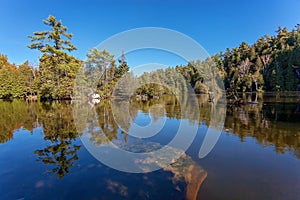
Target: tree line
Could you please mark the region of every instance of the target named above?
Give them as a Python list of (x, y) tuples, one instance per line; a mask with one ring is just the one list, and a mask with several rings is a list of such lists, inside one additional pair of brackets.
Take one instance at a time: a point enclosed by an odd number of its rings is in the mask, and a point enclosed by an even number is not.
[[(279, 27), (274, 36), (265, 35), (251, 45), (243, 41), (238, 47), (226, 50), (210, 57), (203, 61), (191, 61), (186, 65), (176, 66), (145, 73), (139, 78), (140, 83), (156, 82), (143, 85), (137, 90), (135, 94), (145, 94), (151, 97), (169, 93), (162, 85), (170, 85), (180, 90), (187, 90), (187, 85), (191, 86), (196, 93), (207, 93), (221, 85), (219, 81), (223, 82), (228, 96), (238, 98), (240, 92), (285, 91), (294, 91), (299, 90), (300, 68), (300, 25), (298, 24), (291, 32), (286, 28)], [(69, 53), (77, 49), (71, 42), (73, 34), (67, 32), (67, 27), (63, 25), (61, 21), (50, 15), (43, 23), (49, 27), (47, 31), (35, 32), (30, 36), (31, 44), (27, 47), (41, 52), (38, 68), (31, 66), (27, 61), (19, 66), (9, 63), (6, 55), (0, 55), (0, 98), (26, 98), (37, 96), (41, 99), (70, 99), (74, 97), (74, 88), (75, 84), (83, 85), (93, 89), (89, 93), (99, 93), (102, 99), (110, 97), (119, 79), (129, 71), (124, 52), (118, 61), (109, 51), (95, 48), (88, 51), (86, 61), (79, 60)], [(211, 83), (211, 76), (220, 77), (215, 84)], [(217, 71), (212, 70), (212, 65), (216, 66)]]
[(212, 57), (214, 60), (223, 76), (224, 83), (227, 90), (234, 93), (239, 92), (253, 92), (270, 91), (274, 92), (279, 91), (293, 91), (300, 90), (299, 85), (300, 76), (296, 77), (299, 72), (300, 60), (300, 25), (298, 24), (294, 30), (290, 31), (286, 28), (279, 27), (274, 36), (270, 36), (266, 35), (257, 40), (254, 44), (250, 45), (244, 42), (239, 45), (239, 47), (231, 49), (227, 49), (224, 53), (222, 52)]
[[(124, 54), (123, 54), (117, 67), (115, 57), (106, 50), (90, 49), (87, 55), (87, 61), (85, 62), (74, 57), (69, 53), (77, 49), (71, 42), (73, 34), (67, 32), (67, 27), (63, 25), (61, 20), (57, 21), (55, 17), (50, 15), (43, 23), (49, 27), (49, 29), (41, 32), (34, 32), (32, 36), (29, 36), (31, 43), (27, 48), (40, 50), (41, 56), (39, 59), (39, 67), (35, 68), (29, 65), (27, 61), (23, 64), (19, 66), (9, 63), (6, 55), (0, 55), (0, 98), (4, 99), (19, 98), (26, 98), (36, 96), (43, 100), (62, 99), (69, 99), (73, 98), (73, 90), (76, 77), (80, 71), (84, 68), (84, 76), (82, 81), (86, 81), (85, 85), (93, 82), (88, 80), (94, 80), (95, 92), (98, 92), (104, 98), (109, 97), (113, 91), (113, 87), (116, 82), (123, 74), (129, 70)], [(96, 74), (102, 74), (98, 76), (99, 80), (91, 79)]]
[[(194, 89), (195, 93), (207, 93), (212, 90), (209, 86), (208, 81), (212, 78), (217, 81), (222, 80), (227, 93), (227, 97), (236, 99), (240, 98), (240, 93), (249, 92), (261, 92), (300, 91), (300, 25), (298, 24), (291, 32), (286, 28), (279, 27), (274, 36), (266, 35), (257, 40), (254, 44), (250, 45), (243, 41), (238, 47), (230, 49), (228, 47), (225, 52), (221, 52), (203, 61), (199, 60), (195, 61), (191, 61), (186, 65), (177, 66), (172, 69), (181, 74)], [(169, 67), (162, 72), (160, 69), (150, 73), (144, 73), (142, 78), (153, 79), (158, 76), (161, 83), (171, 81), (175, 78), (168, 76), (170, 69)], [(160, 91), (158, 87), (149, 84), (141, 90), (150, 96)], [(214, 75), (211, 74), (215, 67), (219, 70)]]

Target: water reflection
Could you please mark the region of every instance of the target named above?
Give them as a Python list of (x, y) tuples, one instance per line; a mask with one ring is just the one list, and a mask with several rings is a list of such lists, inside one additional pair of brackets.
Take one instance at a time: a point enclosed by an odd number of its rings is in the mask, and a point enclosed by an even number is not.
[(74, 161), (78, 160), (77, 152), (81, 146), (72, 143), (78, 136), (73, 120), (71, 113), (71, 105), (67, 102), (54, 102), (52, 103), (45, 103), (41, 105), (42, 109), (39, 109), (38, 114), (40, 116), (40, 122), (43, 128), (44, 136), (44, 140), (51, 142), (44, 148), (35, 150), (34, 153), (38, 156), (38, 160), (46, 164), (54, 165), (52, 172), (56, 174), (59, 179), (65, 176), (73, 166)]
[(39, 103), (27, 103), (20, 101), (15, 101), (13, 102), (1, 102), (0, 105), (1, 113), (0, 126), (1, 130), (0, 135), (0, 139), (1, 143), (8, 141), (13, 138), (13, 134), (16, 130), (23, 129), (29, 130), (31, 133), (36, 128), (42, 128), (44, 136), (44, 139), (48, 145), (42, 149), (35, 150), (34, 153), (38, 156), (37, 160), (42, 162), (45, 164), (54, 165), (53, 173), (57, 174), (57, 177), (62, 178), (69, 170), (73, 166), (73, 162), (78, 159), (77, 152), (81, 147), (72, 143), (79, 136), (75, 128), (72, 115), (70, 115), (72, 107), (68, 102), (56, 102), (39, 104)]
[[(84, 165), (84, 159), (79, 155), (84, 149), (78, 139), (79, 133), (86, 132), (92, 142), (98, 147), (111, 142), (120, 147), (134, 152), (149, 151), (160, 148), (166, 142), (160, 138), (150, 138), (146, 145), (135, 140), (120, 129), (119, 124), (115, 121), (113, 109), (110, 102), (103, 102), (88, 109), (80, 104), (68, 102), (36, 103), (28, 103), (20, 101), (6, 102), (0, 101), (0, 144), (0, 148), (10, 143), (19, 130), (28, 130), (31, 135), (37, 129), (42, 130), (41, 134), (45, 142), (31, 150), (34, 156), (36, 166), (49, 166), (53, 175), (65, 180), (67, 173), (75, 176), (76, 172), (84, 174), (93, 168), (80, 169), (78, 165)], [(298, 110), (300, 104), (298, 100), (281, 103), (276, 98), (267, 97), (265, 102), (257, 105), (246, 105), (238, 107), (227, 107), (227, 114), (224, 127), (228, 130), (227, 134), (238, 136), (243, 143), (249, 136), (262, 146), (273, 146), (276, 153), (285, 154), (292, 151), (294, 158), (300, 159), (300, 118)], [(100, 177), (97, 181), (105, 184), (106, 191), (100, 194), (109, 198), (113, 197), (130, 199), (134, 197), (144, 199), (155, 197), (159, 198), (163, 197), (172, 198), (196, 199), (200, 186), (207, 176), (213, 176), (201, 167), (198, 161), (193, 160), (189, 155), (183, 154), (176, 162), (159, 171), (142, 175), (124, 174), (103, 167), (93, 170), (91, 177)], [(186, 104), (180, 105), (176, 98), (169, 96), (159, 99), (155, 99), (144, 102), (140, 101), (131, 101), (129, 114), (120, 107), (116, 108), (122, 127), (130, 128), (131, 122), (143, 119), (151, 113), (153, 121), (159, 121), (163, 116), (170, 120), (179, 120), (186, 119), (191, 123), (196, 123), (200, 126), (209, 126), (212, 122), (211, 112), (213, 105), (207, 101), (208, 96), (202, 95), (197, 98), (199, 104), (200, 114), (195, 112), (192, 104)], [(71, 109), (76, 105), (78, 112), (73, 114), (79, 115), (86, 120), (75, 124)], [(136, 195), (137, 184), (147, 184), (140, 188), (141, 192)], [(160, 194), (159, 188), (167, 192)], [(181, 109), (187, 111), (183, 116)], [(167, 130), (172, 132), (172, 128)]]
[(268, 146), (270, 145), (274, 146), (277, 153), (284, 153), (287, 151), (293, 152), (300, 159), (300, 113), (297, 112), (297, 107), (300, 105), (296, 103), (262, 103), (257, 105), (250, 105), (239, 107), (232, 107), (228, 108), (226, 117), (225, 126), (230, 129), (230, 134), (238, 135), (243, 142), (247, 137), (255, 138), (258, 143), (264, 146)]
[[(21, 128), (31, 131), (35, 128), (42, 127), (44, 134), (44, 139), (49, 141), (48, 149), (62, 150), (75, 149), (69, 152), (74, 152), (77, 147), (72, 146), (72, 140), (78, 137), (83, 130), (87, 130), (95, 144), (99, 145), (113, 141), (120, 142), (120, 137), (118, 138), (118, 133), (122, 134), (121, 142), (126, 142), (128, 136), (118, 126), (127, 127), (127, 132), (133, 120), (134, 122), (139, 112), (146, 113), (151, 113), (154, 121), (165, 116), (170, 119), (187, 119), (192, 123), (196, 122), (200, 125), (205, 123), (208, 127), (211, 122), (211, 114), (212, 104), (207, 101), (208, 96), (201, 95), (197, 98), (201, 115), (197, 114), (192, 104), (179, 105), (179, 102), (173, 96), (168, 96), (158, 100), (154, 99), (145, 102), (141, 101), (134, 101), (130, 102), (130, 115), (120, 107), (115, 108), (122, 124), (117, 124), (111, 106), (110, 102), (102, 102), (89, 110), (85, 107), (76, 114), (80, 115), (87, 120), (76, 126), (73, 119), (71, 102), (35, 103), (26, 103), (22, 101), (4, 102), (0, 101), (0, 142), (3, 143), (8, 141), (13, 138), (13, 132)], [(275, 102), (276, 98), (267, 97), (266, 102), (256, 105), (247, 105), (238, 107), (234, 106), (227, 108), (225, 128), (229, 129), (230, 134), (238, 135), (242, 142), (247, 137), (254, 137), (261, 145), (275, 145), (275, 150), (279, 153), (283, 153), (287, 150), (292, 151), (299, 157), (300, 131), (299, 119), (300, 119), (298, 110), (300, 103), (294, 102), (283, 103)], [(156, 109), (149, 109), (155, 105), (162, 105)], [(95, 123), (95, 114), (98, 120)], [(182, 109), (186, 111), (183, 116)], [(81, 106), (79, 103), (75, 106)]]
[[(292, 97), (283, 98), (275, 97), (267, 97), (265, 102), (260, 98), (261, 103), (255, 105), (229, 106), (227, 107), (225, 124), (224, 125), (229, 134), (233, 134), (239, 136), (242, 142), (248, 137), (255, 138), (258, 143), (264, 146), (268, 146), (270, 145), (275, 146), (275, 151), (278, 153), (284, 153), (287, 151), (293, 152), (300, 159), (300, 116), (299, 109), (300, 105), (298, 97)], [(185, 107), (181, 108), (176, 99), (170, 96), (166, 97), (162, 100), (153, 100), (145, 102), (135, 102), (131, 104), (131, 109), (138, 108), (144, 112), (148, 113), (153, 105), (162, 103), (165, 109), (165, 115), (171, 118), (181, 119), (184, 118), (190, 120), (191, 122), (198, 121), (199, 125), (203, 123), (209, 126), (211, 122), (211, 111), (213, 108), (212, 104), (207, 101), (208, 97), (205, 95), (200, 95), (198, 98), (200, 108), (200, 115), (198, 119), (195, 118), (196, 115), (191, 104), (187, 104)], [(181, 116), (180, 109), (188, 110), (189, 115)], [(159, 111), (155, 113), (156, 118), (163, 116)], [(222, 113), (221, 109), (219, 112)]]
[(31, 131), (35, 128), (39, 126), (38, 116), (36, 112), (38, 105), (36, 104), (26, 104), (25, 102), (21, 101), (7, 102), (1, 101), (0, 104), (0, 113), (1, 111), (0, 120), (0, 143), (3, 143), (8, 141), (13, 138), (13, 135), (14, 131), (19, 129), (23, 127), (25, 129)]

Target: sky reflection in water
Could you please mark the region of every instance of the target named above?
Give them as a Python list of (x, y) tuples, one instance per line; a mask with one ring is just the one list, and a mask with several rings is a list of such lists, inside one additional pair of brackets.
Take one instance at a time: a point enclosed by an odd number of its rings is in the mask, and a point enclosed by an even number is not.
[[(158, 171), (142, 174), (135, 174), (120, 172), (105, 166), (90, 155), (83, 145), (76, 130), (72, 114), (72, 105), (67, 102), (56, 102), (45, 104), (18, 102), (0, 102), (1, 115), (0, 120), (0, 186), (3, 190), (0, 194), (0, 199), (72, 199), (76, 198), (95, 199), (225, 199), (299, 199), (300, 177), (299, 171), (300, 163), (300, 125), (297, 98), (290, 102), (280, 103), (273, 98), (265, 98), (264, 103), (257, 105), (248, 105), (240, 107), (228, 107), (225, 126), (230, 132), (223, 132), (217, 144), (211, 153), (203, 159), (198, 159), (198, 153), (210, 121), (210, 105), (203, 96), (198, 97), (200, 108), (200, 119), (195, 119), (192, 111), (186, 119), (199, 124), (197, 136), (188, 151), (173, 164)], [(131, 118), (141, 126), (148, 124), (147, 119), (150, 107), (155, 104), (162, 105), (166, 111), (152, 109), (153, 120), (166, 120), (165, 126), (160, 133), (141, 142), (137, 139), (122, 132), (118, 127), (113, 118), (110, 105), (103, 103), (95, 107), (98, 115), (98, 123), (89, 124), (89, 138), (96, 146), (112, 142), (120, 147), (134, 151), (151, 151), (160, 147), (171, 140), (182, 119), (179, 106), (171, 96), (160, 100), (144, 102), (132, 102), (130, 112)], [(88, 124), (80, 124), (84, 127)], [(193, 108), (183, 108), (189, 110)]]

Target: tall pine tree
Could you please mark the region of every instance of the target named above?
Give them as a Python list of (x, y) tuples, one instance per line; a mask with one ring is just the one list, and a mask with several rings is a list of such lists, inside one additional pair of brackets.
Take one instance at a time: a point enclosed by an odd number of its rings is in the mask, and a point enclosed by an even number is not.
[(59, 99), (63, 99), (72, 97), (72, 94), (75, 76), (76, 76), (77, 72), (81, 65), (80, 61), (66, 52), (72, 51), (77, 49), (70, 41), (73, 35), (67, 32), (67, 27), (63, 25), (61, 20), (57, 21), (55, 17), (50, 15), (47, 19), (42, 21), (45, 25), (49, 26), (49, 30), (38, 32), (34, 32), (34, 35), (29, 37), (32, 43), (28, 47), (31, 49), (38, 49), (42, 54), (40, 59), (39, 72), (37, 78), (38, 91), (41, 98)]

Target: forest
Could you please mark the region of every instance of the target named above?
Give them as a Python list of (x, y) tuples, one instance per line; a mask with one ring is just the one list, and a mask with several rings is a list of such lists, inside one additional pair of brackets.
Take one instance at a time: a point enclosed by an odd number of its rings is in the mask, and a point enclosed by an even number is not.
[[(148, 83), (147, 80), (155, 80), (156, 84), (145, 84), (136, 90), (136, 94), (152, 97), (159, 96), (169, 92), (158, 83), (166, 84), (183, 85), (189, 84), (196, 93), (207, 93), (211, 90), (208, 84), (210, 65), (215, 65), (218, 70), (217, 74), (222, 80), (229, 98), (238, 98), (240, 93), (247, 92), (265, 92), (300, 91), (300, 26), (298, 23), (293, 30), (279, 26), (274, 36), (266, 35), (258, 39), (255, 43), (250, 45), (243, 41), (238, 47), (226, 50), (203, 60), (190, 61), (186, 66), (172, 66), (152, 72), (146, 72), (137, 79), (141, 82)], [(74, 85), (78, 74), (84, 75), (81, 81), (94, 89), (93, 93), (98, 93), (102, 99), (111, 97), (118, 80), (130, 71), (124, 53), (119, 60), (107, 50), (91, 49), (87, 52), (85, 61), (76, 58), (70, 54), (77, 49), (71, 42), (73, 34), (68, 33), (67, 27), (63, 25), (61, 21), (50, 15), (43, 23), (49, 28), (44, 31), (34, 32), (32, 36), (28, 36), (30, 40), (29, 48), (40, 52), (38, 67), (31, 66), (28, 61), (18, 66), (9, 62), (6, 55), (0, 54), (0, 98), (5, 99), (19, 98), (47, 100), (58, 99), (74, 99)], [(181, 77), (185, 78), (184, 82)]]

